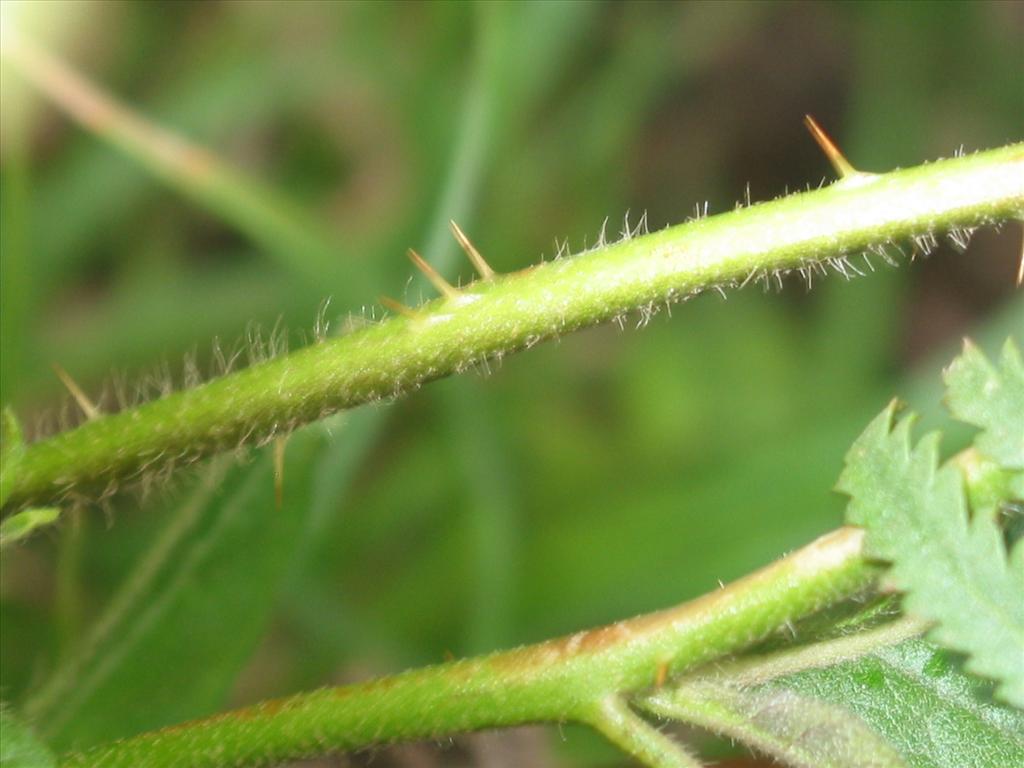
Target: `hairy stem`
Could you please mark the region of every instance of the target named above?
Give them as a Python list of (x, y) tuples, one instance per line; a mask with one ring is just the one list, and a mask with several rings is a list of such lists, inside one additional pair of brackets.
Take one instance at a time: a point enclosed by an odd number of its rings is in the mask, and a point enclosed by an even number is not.
[(735, 285), (788, 270), (812, 271), (827, 262), (845, 274), (853, 268), (844, 258), (913, 237), (926, 247), (937, 232), (989, 224), (1024, 215), (1024, 143), (876, 176), (858, 175), (824, 188), (698, 220), (490, 280), (483, 280), (394, 318), (121, 413), (103, 417), (29, 446), (8, 489), (12, 507), (50, 498), (91, 485), (116, 483), (160, 462), (185, 461), (268, 438), (337, 410), (402, 394), (422, 384), (565, 333), (639, 310), (641, 323), (663, 304), (682, 300), (710, 287)]
[(614, 744), (652, 768), (701, 768), (701, 763), (687, 752), (683, 747), (637, 715), (620, 696), (611, 696), (602, 702), (589, 723)]
[(752, 644), (791, 621), (868, 587), (877, 573), (861, 556), (862, 530), (844, 527), (765, 568), (707, 596), (664, 611), (512, 651), (430, 667), (358, 685), (303, 694), (124, 740), (65, 757), (61, 765), (115, 768), (141, 765), (157, 768), (179, 766), (184, 755), (189, 766), (255, 766), (400, 740), (435, 738), (462, 731), (535, 722), (573, 720), (593, 724), (610, 696), (649, 687), (665, 674), (675, 674)]

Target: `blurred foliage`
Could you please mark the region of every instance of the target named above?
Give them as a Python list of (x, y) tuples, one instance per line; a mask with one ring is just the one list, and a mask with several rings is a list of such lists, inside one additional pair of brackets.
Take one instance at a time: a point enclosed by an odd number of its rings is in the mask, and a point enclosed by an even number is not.
[[(342, 3), (53, 3), (17, 22), (140, 113), (204, 147), (294, 204), (329, 233), (336, 262), (320, 279), (256, 246), (246, 232), (188, 200), (36, 97), (4, 65), (0, 183), (2, 396), (36, 435), (75, 417), (48, 364), (58, 362), (105, 408), (116, 407), (114, 382), (180, 375), (186, 354), (211, 369), (210, 341), (242, 339), (251, 323), (285, 325), (297, 346), (328, 295), (335, 328), (371, 309), (379, 293), (419, 300), (402, 251), (416, 246), (453, 277), (471, 275), (439, 233), (455, 217), (500, 272), (527, 267), (566, 237), (573, 251), (645, 210), (652, 229), (685, 219), (699, 201), (720, 212), (749, 192), (756, 201), (819, 182), (829, 169), (799, 123), (812, 112), (858, 166), (870, 171), (1018, 140), (1024, 108), (1023, 7), (1013, 3), (526, 3), (511, 5)], [(68, 740), (89, 741), (287, 692), (532, 640), (672, 604), (762, 564), (840, 523), (841, 500), (830, 493), (847, 446), (882, 403), (898, 391), (927, 413), (941, 366), (964, 333), (990, 349), (1010, 329), (1024, 329), (1024, 302), (1012, 288), (1021, 231), (979, 234), (964, 257), (945, 247), (925, 262), (848, 283), (833, 277), (809, 293), (796, 281), (777, 294), (754, 289), (687, 302), (640, 332), (598, 327), (507, 360), (492, 374), (439, 382), (402, 401), (352, 415), (360, 425), (292, 442), (328, 441), (339, 477), (314, 484), (315, 468), (290, 459), (284, 482), (299, 498), (293, 520), (276, 520), (269, 455), (234, 468), (187, 539), (232, 510), (274, 527), (235, 524), (180, 580), (124, 668), (157, 673), (108, 683), (88, 724)], [(5, 699), (21, 702), (76, 645), (115, 595), (124, 600), (201, 485), (196, 473), (179, 475), (146, 495), (129, 494), (3, 556), (1, 688)], [(616, 759), (570, 729), (568, 741), (550, 740), (559, 760)], [(132, 689), (156, 690), (162, 674), (186, 687), (171, 707)]]

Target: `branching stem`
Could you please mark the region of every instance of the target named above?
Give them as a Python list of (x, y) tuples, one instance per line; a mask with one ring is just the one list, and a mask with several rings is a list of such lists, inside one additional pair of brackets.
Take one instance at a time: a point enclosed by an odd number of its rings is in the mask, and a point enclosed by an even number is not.
[(618, 747), (651, 768), (701, 768), (702, 764), (687, 752), (683, 747), (636, 714), (620, 696), (610, 696), (601, 703), (590, 723), (596, 729)]
[(29, 446), (9, 487), (8, 506), (12, 508), (98, 487), (111, 486), (159, 463), (188, 461), (249, 442), (259, 442), (337, 410), (398, 395), (422, 384), (579, 328), (638, 311), (642, 322), (661, 306), (713, 287), (731, 286), (792, 270), (822, 269), (827, 262), (846, 275), (849, 256), (913, 237), (930, 243), (935, 234), (1024, 216), (1024, 145), (1018, 144), (877, 176), (848, 178), (825, 188), (694, 221), (512, 274), (479, 281), (453, 295), (428, 302), (409, 316), (400, 316), (120, 413), (102, 417)]
[(792, 554), (720, 590), (674, 608), (516, 650), (434, 666), (362, 684), (298, 695), (116, 742), (64, 758), (62, 766), (173, 768), (184, 755), (193, 768), (220, 766), (258, 766), (400, 740), (436, 738), (464, 731), (536, 722), (573, 720), (605, 728), (608, 719), (601, 716), (612, 697), (656, 684), (664, 669), (673, 675), (750, 645), (798, 618), (868, 587), (877, 571), (861, 557), (862, 531), (842, 527)]

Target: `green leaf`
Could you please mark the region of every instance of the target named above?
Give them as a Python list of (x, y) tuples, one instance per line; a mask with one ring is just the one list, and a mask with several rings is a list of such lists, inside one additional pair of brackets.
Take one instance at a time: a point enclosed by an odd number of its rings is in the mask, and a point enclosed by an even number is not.
[(55, 768), (56, 761), (53, 755), (45, 745), (39, 741), (29, 728), (17, 718), (5, 707), (0, 707), (0, 768)]
[(783, 764), (803, 768), (904, 768), (908, 765), (892, 747), (863, 721), (840, 706), (826, 703), (776, 684), (743, 687), (712, 677), (683, 682), (648, 699), (646, 706), (656, 714), (701, 726), (742, 742), (753, 749), (771, 756)]
[(26, 703), (25, 709), (56, 748), (81, 747), (212, 713), (224, 705), (234, 681), (266, 629), (282, 583), (320, 521), (333, 510), (357, 460), (366, 424), (372, 423), (375, 411), (362, 411), (344, 417), (352, 423), (339, 441), (330, 441), (330, 430), (338, 431), (337, 417), (293, 434), (285, 451), (282, 504), (276, 504), (271, 451), (263, 451), (252, 463), (226, 470), (224, 463), (211, 469), (204, 483), (168, 522), (167, 528), (125, 580), (124, 585), (79, 648)]
[(917, 637), (925, 625), (910, 618), (877, 624), (893, 607), (888, 599), (814, 629), (815, 619), (797, 628), (823, 639), (715, 664), (638, 698), (637, 705), (653, 714), (678, 719), (727, 735), (793, 766), (879, 766), (897, 764), (917, 768), (992, 768), (1024, 764), (1024, 712), (992, 702), (992, 684), (963, 672), (957, 656)]
[(0, 550), (29, 536), (38, 528), (49, 525), (56, 521), (60, 514), (60, 509), (55, 507), (45, 507), (41, 508), (30, 508), (9, 517), (0, 522)]
[(773, 682), (772, 686), (783, 686), (799, 695), (817, 698), (827, 706), (835, 705), (850, 711), (887, 740), (912, 768), (995, 768), (1024, 765), (1024, 712), (992, 703), (990, 686), (964, 673), (948, 654), (925, 641), (913, 639), (839, 665), (802, 671)]
[(905, 594), (904, 609), (915, 616), (938, 622), (930, 637), (941, 645), (968, 654), (967, 669), (998, 681), (997, 694), (1008, 702), (1024, 708), (1024, 574), (1019, 558), (1010, 566), (1001, 531), (990, 516), (978, 515), (968, 521), (962, 475), (952, 464), (937, 468), (938, 434), (927, 435), (911, 450), (910, 433), (913, 417), (904, 418), (893, 427), (896, 404), (892, 404), (873, 421), (850, 449), (837, 488), (852, 497), (846, 515), (849, 523), (867, 528), (865, 550), (868, 556), (894, 563), (885, 578)]
[(1024, 470), (1024, 360), (1011, 337), (1004, 344), (998, 366), (992, 364), (978, 347), (967, 341), (961, 354), (946, 371), (944, 377), (947, 388), (946, 401), (954, 417), (983, 429), (974, 442), (978, 450), (1008, 469)]

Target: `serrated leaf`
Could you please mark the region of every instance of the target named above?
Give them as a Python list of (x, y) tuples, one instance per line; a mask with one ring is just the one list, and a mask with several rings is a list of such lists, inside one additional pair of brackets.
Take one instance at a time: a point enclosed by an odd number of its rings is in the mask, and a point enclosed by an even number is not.
[(30, 508), (5, 518), (0, 524), (0, 550), (29, 536), (39, 528), (52, 524), (59, 518), (60, 512), (59, 508), (50, 507)]
[(991, 518), (977, 515), (969, 522), (961, 473), (950, 464), (938, 468), (938, 435), (933, 432), (911, 449), (910, 431), (914, 418), (906, 417), (893, 425), (896, 404), (892, 404), (871, 423), (849, 451), (837, 488), (851, 496), (846, 516), (849, 523), (866, 527), (866, 555), (893, 563), (885, 578), (905, 594), (904, 609), (913, 615), (939, 623), (930, 636), (941, 645), (968, 654), (967, 670), (992, 678), (999, 684), (997, 694), (1008, 702), (1024, 708), (1024, 573), (1016, 557), (1011, 568), (1000, 530)]
[(1024, 765), (1024, 712), (991, 702), (991, 686), (963, 673), (948, 653), (923, 640), (913, 639), (834, 666), (806, 670), (776, 680), (771, 684), (848, 710), (886, 739), (912, 768), (1002, 768)]
[(1024, 765), (1024, 712), (992, 702), (993, 684), (965, 673), (953, 654), (917, 637), (923, 625), (908, 618), (876, 625), (876, 619), (890, 610), (882, 604), (841, 620), (826, 632), (826, 639), (718, 664), (684, 677), (671, 686), (639, 696), (636, 704), (653, 714), (689, 722), (729, 736), (772, 756), (787, 766), (815, 768), (897, 764), (915, 768), (995, 768)]
[(6, 707), (0, 707), (0, 768), (55, 768), (56, 760), (53, 754), (33, 733), (27, 726), (23, 723)]
[(1024, 470), (1024, 360), (1011, 337), (1004, 344), (998, 366), (992, 364), (978, 347), (969, 342), (965, 343), (963, 352), (945, 371), (944, 378), (947, 388), (946, 401), (954, 417), (982, 429), (975, 442), (977, 449), (1006, 468)]
[(356, 429), (346, 429), (342, 440), (330, 442), (329, 434), (338, 427), (338, 417), (293, 433), (286, 447), (281, 506), (276, 503), (270, 451), (265, 451), (251, 463), (214, 474), (179, 510), (133, 571), (79, 649), (28, 700), (24, 707), (56, 749), (79, 748), (212, 713), (224, 705), (235, 679), (265, 631), (281, 585), (318, 521), (333, 508), (350, 475), (367, 424), (376, 421), (375, 411), (357, 411), (345, 416)]
[(907, 768), (907, 764), (893, 747), (859, 718), (843, 708), (774, 684), (745, 687), (709, 677), (683, 681), (675, 687), (659, 692), (645, 701), (645, 707), (660, 716), (680, 720), (700, 726), (737, 740), (793, 768)]

